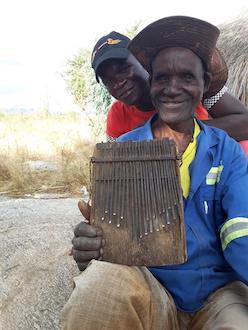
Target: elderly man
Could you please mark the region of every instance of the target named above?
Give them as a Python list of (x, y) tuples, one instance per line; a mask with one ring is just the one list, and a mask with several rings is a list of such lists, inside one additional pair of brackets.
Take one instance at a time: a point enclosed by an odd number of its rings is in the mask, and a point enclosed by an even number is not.
[[(182, 163), (180, 168), (183, 191), (188, 260), (184, 264), (149, 268), (124, 266), (93, 260), (83, 273), (75, 279), (75, 289), (63, 312), (63, 329), (209, 329), (246, 329), (248, 320), (248, 261), (247, 257), (248, 243), (248, 162), (240, 146), (223, 131), (205, 125), (194, 118), (194, 111), (210, 83), (211, 77), (208, 71), (209, 63), (219, 32), (216, 27), (202, 20), (181, 16), (174, 16), (162, 19), (151, 24), (138, 34), (130, 44), (130, 50), (144, 66), (151, 75), (151, 97), (157, 112), (146, 124), (120, 137), (119, 141), (157, 139), (169, 136), (174, 139), (182, 158)], [(92, 259), (100, 259), (104, 243), (97, 229), (83, 222), (76, 228), (73, 243), (73, 253), (76, 260), (84, 266)]]

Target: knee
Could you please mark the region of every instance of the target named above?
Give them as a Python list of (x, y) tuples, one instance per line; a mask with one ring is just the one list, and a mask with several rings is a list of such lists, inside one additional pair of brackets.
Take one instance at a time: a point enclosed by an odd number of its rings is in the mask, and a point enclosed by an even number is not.
[(134, 309), (137, 314), (142, 314), (150, 308), (151, 298), (151, 293), (149, 287), (146, 283), (141, 271), (136, 267), (131, 267), (113, 264), (105, 262), (96, 261), (92, 261), (90, 265), (79, 276), (74, 279), (75, 287), (69, 300), (62, 311), (61, 319), (64, 330), (69, 329), (78, 329), (75, 324), (85, 324), (86, 319), (90, 324), (94, 324), (96, 315), (101, 315), (105, 323), (109, 319), (118, 316), (129, 319)]
[(117, 300), (120, 302), (129, 299), (135, 300), (135, 298), (140, 299), (145, 299), (149, 298), (150, 290), (142, 273), (138, 267), (132, 267), (93, 260), (91, 263), (82, 274), (74, 279), (75, 283), (74, 296), (78, 296), (83, 297), (86, 302), (89, 296), (91, 301), (94, 296), (94, 300), (101, 299), (101, 301), (111, 298), (111, 300)]

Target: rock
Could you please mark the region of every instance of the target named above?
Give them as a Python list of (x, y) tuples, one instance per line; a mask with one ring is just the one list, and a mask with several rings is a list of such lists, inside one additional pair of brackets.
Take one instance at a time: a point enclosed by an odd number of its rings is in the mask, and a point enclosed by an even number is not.
[(53, 199), (8, 199), (0, 199), (0, 272), (1, 276), (0, 283), (0, 329), (15, 330), (21, 330), (40, 329), (45, 330), (60, 329), (60, 312), (72, 292), (73, 284), (73, 277), (79, 273), (75, 263), (68, 253), (73, 235), (73, 227), (83, 219), (77, 207), (77, 199), (73, 198)]

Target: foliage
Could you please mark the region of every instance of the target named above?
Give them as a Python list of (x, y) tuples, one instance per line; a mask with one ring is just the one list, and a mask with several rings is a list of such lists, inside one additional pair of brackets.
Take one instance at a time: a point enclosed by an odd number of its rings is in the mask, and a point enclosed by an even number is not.
[(68, 60), (66, 65), (66, 69), (63, 76), (67, 84), (68, 91), (72, 94), (77, 105), (83, 110), (90, 92), (90, 83), (92, 79), (90, 69), (89, 62), (90, 54), (89, 50), (83, 49), (85, 50), (80, 50), (78, 54), (74, 55), (73, 58)]
[(126, 33), (123, 33), (131, 39), (135, 37), (139, 31), (140, 27), (140, 26), (142, 22), (141, 20), (140, 20), (136, 22), (131, 28), (126, 30)]
[(91, 67), (91, 53), (88, 49), (83, 49), (78, 52), (73, 58), (68, 60), (66, 65), (66, 69), (63, 75), (68, 87), (69, 92), (73, 95), (75, 102), (79, 105), (82, 110), (84, 110), (86, 105), (91, 102), (94, 106), (98, 113), (106, 113), (111, 101), (111, 97), (102, 84), (98, 84), (96, 81), (93, 69)]

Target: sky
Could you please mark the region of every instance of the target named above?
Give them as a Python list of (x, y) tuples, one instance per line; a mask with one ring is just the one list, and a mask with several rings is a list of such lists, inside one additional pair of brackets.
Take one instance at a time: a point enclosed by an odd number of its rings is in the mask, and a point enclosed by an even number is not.
[(113, 30), (123, 33), (137, 22), (141, 21), (141, 28), (154, 21), (163, 17), (173, 15), (185, 15), (197, 17), (217, 25), (231, 20), (248, 9), (247, 0), (223, 1), (209, 0), (202, 3), (198, 0), (176, 1), (154, 0), (150, 1), (140, 0), (124, 0), (123, 2), (114, 0), (0, 0), (0, 108), (37, 108), (48, 107), (52, 111), (67, 111), (76, 109), (71, 96), (66, 90), (66, 86), (61, 74), (64, 70), (67, 59), (71, 58), (83, 48), (92, 49), (97, 39)]

